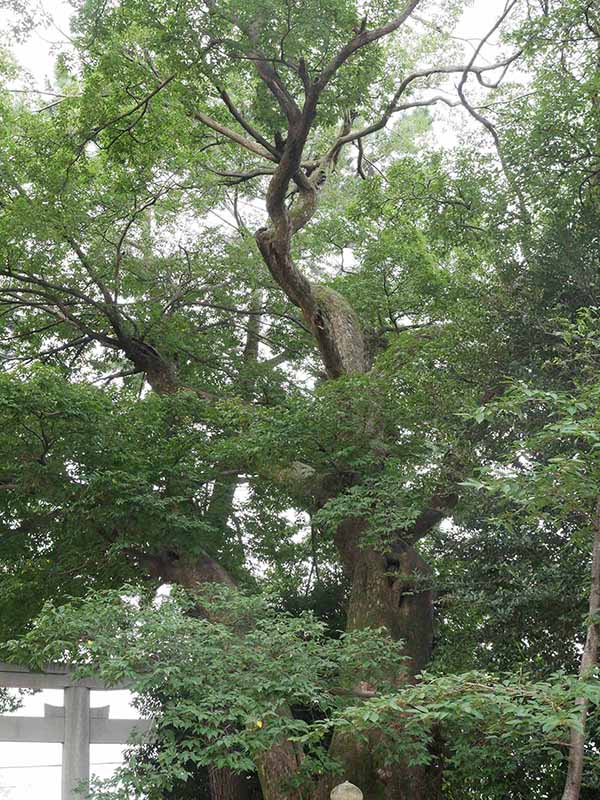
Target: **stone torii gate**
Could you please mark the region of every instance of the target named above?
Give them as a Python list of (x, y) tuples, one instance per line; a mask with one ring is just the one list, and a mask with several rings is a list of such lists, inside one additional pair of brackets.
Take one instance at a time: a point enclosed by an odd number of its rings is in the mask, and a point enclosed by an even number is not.
[(98, 708), (90, 708), (90, 690), (127, 689), (127, 685), (106, 686), (93, 679), (75, 680), (67, 665), (47, 665), (42, 672), (33, 672), (23, 666), (0, 662), (0, 688), (64, 689), (64, 706), (53, 706), (45, 703), (43, 717), (36, 718), (12, 715), (0, 715), (0, 741), (23, 742), (62, 743), (62, 800), (81, 800), (89, 786), (90, 756), (90, 744), (126, 744), (134, 732), (145, 733), (151, 726), (151, 720), (109, 719), (109, 706)]

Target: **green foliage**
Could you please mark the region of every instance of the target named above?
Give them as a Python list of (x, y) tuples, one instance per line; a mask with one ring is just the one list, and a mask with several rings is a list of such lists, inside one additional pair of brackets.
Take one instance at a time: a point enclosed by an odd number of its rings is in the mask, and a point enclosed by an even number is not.
[(90, 586), (117, 586), (136, 575), (136, 565), (122, 555), (158, 550), (166, 540), (170, 547), (184, 546), (191, 553), (222, 558), (235, 573), (238, 568), (234, 532), (194, 512), (195, 505), (206, 504), (220, 452), (212, 439), (221, 430), (207, 419), (205, 404), (192, 393), (163, 398), (152, 394), (135, 403), (128, 389), (109, 393), (85, 384), (71, 384), (54, 371), (42, 367), (21, 377), (5, 373), (0, 379), (0, 406), (5, 424), (0, 435), (2, 466), (0, 478), (5, 494), (0, 518), (2, 559), (6, 567), (1, 596), (6, 610), (4, 636), (22, 626), (48, 597), (58, 598), (88, 590)]
[[(137, 711), (156, 720), (150, 739), (133, 748), (127, 765), (114, 780), (98, 787), (97, 798), (153, 796), (189, 775), (198, 766), (212, 764), (240, 771), (253, 770), (260, 755), (283, 738), (308, 746), (302, 772), (307, 785), (325, 769), (335, 768), (323, 748), (333, 727), (359, 740), (373, 730), (381, 733), (377, 745), (389, 764), (406, 757), (412, 763), (430, 763), (432, 732), (444, 725), (448, 786), (487, 787), (487, 797), (501, 797), (509, 760), (515, 769), (532, 756), (553, 765), (561, 764), (560, 742), (579, 718), (575, 698), (585, 697), (596, 706), (600, 700), (600, 683), (592, 677), (582, 681), (560, 673), (538, 682), (525, 675), (495, 676), (481, 671), (447, 676), (424, 674), (418, 684), (393, 687), (386, 677), (401, 659), (401, 644), (391, 642), (383, 632), (366, 629), (332, 639), (311, 613), (283, 614), (269, 600), (209, 586), (193, 598), (179, 592), (157, 599), (135, 587), (100, 593), (62, 607), (47, 604), (26, 636), (4, 647), (10, 657), (37, 665), (62, 659), (75, 666), (78, 676), (96, 676), (110, 686), (125, 680), (133, 687)], [(364, 700), (353, 697), (357, 674), (369, 673), (375, 697)], [(304, 712), (290, 714), (288, 706)]]
[[(240, 594), (217, 586), (207, 586), (200, 596), (190, 597), (177, 592), (157, 600), (135, 587), (125, 587), (117, 591), (95, 593), (84, 600), (60, 607), (47, 604), (24, 639), (6, 645), (5, 654), (37, 665), (62, 659), (76, 666), (78, 675), (96, 674), (108, 685), (127, 680), (136, 694), (135, 704), (142, 715), (155, 717), (156, 725), (149, 743), (131, 757), (129, 768), (119, 776), (126, 784), (117, 796), (136, 796), (170, 787), (174, 780), (184, 778), (194, 766), (213, 764), (243, 771), (254, 769), (258, 757), (282, 738), (305, 741), (316, 725), (285, 710), (289, 706), (302, 708), (317, 718), (352, 703), (352, 688), (357, 672), (366, 669), (380, 687), (390, 686), (385, 676), (402, 660), (401, 645), (391, 642), (383, 631), (362, 630), (331, 639), (326, 634), (326, 626), (307, 611), (295, 616), (283, 613), (268, 599)], [(332, 767), (318, 741), (303, 765), (307, 775)]]
[[(97, 786), (97, 797), (180, 796), (212, 764), (252, 772), (267, 747), (287, 739), (306, 753), (298, 778), (309, 796), (320, 773), (338, 769), (326, 751), (334, 728), (352, 733), (355, 743), (377, 742), (381, 761), (444, 762), (448, 800), (543, 800), (560, 795), (565, 743), (578, 695), (598, 706), (598, 682), (573, 679), (583, 631), (591, 518), (600, 480), (598, 158), (598, 14), (587, 0), (518, 5), (499, 35), (508, 48), (522, 50), (517, 71), (489, 96), (471, 75), (464, 89), (498, 131), (498, 153), (491, 151), (488, 131), (455, 125), (457, 146), (440, 149), (433, 106), (395, 114), (386, 126), (337, 152), (318, 190), (318, 211), (292, 241), (291, 254), (320, 297), (333, 288), (357, 315), (372, 369), (326, 380), (313, 335), (318, 320), (303, 317), (264, 266), (251, 232), (263, 225), (268, 183), (290, 130), (289, 110), (257, 70), (258, 61), (299, 106), (306, 87), (357, 33), (390, 21), (403, 5), (385, 0), (120, 1), (89, 0), (76, 4), (71, 43), (58, 59), (51, 101), (11, 90), (20, 73), (2, 52), (0, 110), (0, 641), (23, 636), (9, 651), (34, 663), (66, 659), (107, 681), (132, 680), (140, 710), (157, 718), (152, 741), (133, 749), (122, 788)], [(395, 34), (350, 56), (320, 97), (300, 168), (306, 181), (346, 125), (358, 129), (380, 121), (401, 80), (423, 66), (462, 63), (466, 54), (451, 32), (466, 3), (421, 2), (418, 15)], [(433, 570), (426, 587), (437, 590), (435, 659), (419, 683), (402, 683), (402, 646), (371, 629), (341, 636), (351, 581), (335, 541), (342, 521), (369, 521), (357, 551), (385, 558), (387, 589), (398, 579), (390, 554), (412, 542), (422, 512), (453, 515), (417, 544)], [(197, 596), (154, 597), (161, 577), (151, 563), (216, 564), (251, 594), (209, 589)], [(399, 103), (427, 98), (451, 84), (438, 74), (411, 83)], [(597, 783), (598, 718), (592, 711), (585, 776), (590, 799)], [(30, 30), (38, 11), (16, 1), (15, 36)], [(366, 700), (352, 693), (367, 678), (378, 694)], [(293, 181), (287, 201), (295, 209), (301, 194)]]
[(20, 690), (18, 694), (3, 688), (0, 691), (0, 711), (3, 713), (11, 713), (19, 709), (22, 704), (23, 695), (28, 691), (26, 690)]
[(418, 685), (404, 688), (398, 693), (366, 701), (363, 705), (348, 710), (334, 723), (356, 735), (361, 730), (376, 729), (384, 732), (380, 745), (392, 761), (394, 752), (418, 763), (429, 763), (433, 757), (427, 746), (430, 742), (432, 729), (442, 725), (445, 733), (446, 783), (449, 796), (454, 797), (457, 786), (464, 792), (482, 792), (486, 798), (504, 798), (520, 772), (522, 764), (533, 758), (549, 766), (551, 772), (561, 764), (560, 742), (567, 737), (571, 725), (578, 725), (575, 701), (576, 697), (587, 697), (594, 704), (598, 704), (598, 680), (581, 681), (559, 673), (542, 682), (535, 682), (525, 675), (500, 676), (477, 672), (446, 676), (424, 675)]

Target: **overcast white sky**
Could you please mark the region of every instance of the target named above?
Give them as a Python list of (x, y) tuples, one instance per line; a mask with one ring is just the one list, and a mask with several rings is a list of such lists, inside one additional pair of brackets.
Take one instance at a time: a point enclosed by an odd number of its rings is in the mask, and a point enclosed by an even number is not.
[[(61, 744), (24, 744), (0, 742), (0, 800), (60, 800), (60, 778)], [(65, 40), (60, 31), (68, 32), (69, 20), (72, 10), (64, 0), (45, 0), (44, 7), (53, 16), (55, 27), (34, 32), (28, 41), (17, 48), (16, 53), (19, 63), (31, 73), (38, 88), (44, 88), (45, 80), (53, 75), (53, 45)], [(486, 32), (491, 22), (504, 5), (504, 0), (474, 0), (474, 6), (466, 11), (457, 31), (460, 36), (476, 39)], [(92, 771), (99, 776), (108, 777), (122, 758), (122, 747), (115, 745), (94, 745), (91, 749)], [(137, 716), (128, 704), (128, 692), (92, 692), (92, 706), (111, 705), (110, 717), (131, 718)], [(31, 716), (43, 716), (43, 703), (63, 705), (62, 691), (47, 690), (28, 699), (22, 709), (16, 713)], [(452, 138), (451, 130), (447, 130), (445, 134)], [(4, 3), (0, 0), (0, 13)]]

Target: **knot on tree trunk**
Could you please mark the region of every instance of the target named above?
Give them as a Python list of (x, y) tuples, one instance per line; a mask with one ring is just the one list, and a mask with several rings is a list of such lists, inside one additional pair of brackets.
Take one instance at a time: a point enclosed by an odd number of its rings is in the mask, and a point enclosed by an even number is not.
[(153, 390), (160, 394), (171, 394), (179, 389), (176, 369), (174, 364), (166, 359), (149, 343), (136, 339), (130, 339), (126, 342), (125, 351), (128, 357), (139, 371), (146, 374), (147, 379)]

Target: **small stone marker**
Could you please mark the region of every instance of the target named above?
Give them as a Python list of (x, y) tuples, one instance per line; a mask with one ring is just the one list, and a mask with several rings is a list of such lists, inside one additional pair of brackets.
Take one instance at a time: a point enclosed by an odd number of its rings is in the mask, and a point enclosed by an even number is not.
[(363, 800), (363, 793), (357, 786), (347, 781), (335, 787), (331, 792), (330, 796), (331, 800)]

